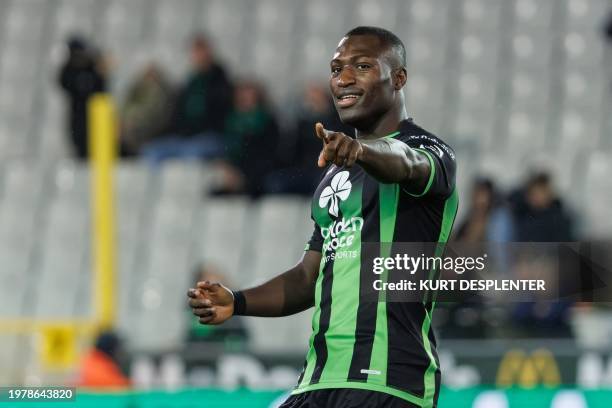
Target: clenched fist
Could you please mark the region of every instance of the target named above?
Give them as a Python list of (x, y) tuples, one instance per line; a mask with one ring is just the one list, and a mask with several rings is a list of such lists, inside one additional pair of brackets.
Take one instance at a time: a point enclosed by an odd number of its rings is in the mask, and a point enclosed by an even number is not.
[(321, 139), (324, 144), (318, 159), (318, 167), (324, 167), (329, 163), (333, 163), (339, 166), (352, 167), (356, 161), (361, 159), (363, 154), (363, 146), (359, 141), (341, 132), (327, 131), (321, 122), (315, 125), (315, 130), (317, 137)]

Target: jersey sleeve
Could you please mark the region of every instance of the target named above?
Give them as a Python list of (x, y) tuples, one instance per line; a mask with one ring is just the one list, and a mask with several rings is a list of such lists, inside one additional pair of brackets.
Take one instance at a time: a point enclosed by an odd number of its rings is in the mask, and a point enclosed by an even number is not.
[(324, 241), (323, 236), (322, 236), (320, 227), (315, 222), (314, 230), (312, 235), (310, 239), (306, 245), (304, 250), (306, 251), (311, 250), (319, 252), (322, 252), (323, 242)]
[(449, 196), (455, 188), (455, 183), (456, 163), (454, 151), (448, 146), (435, 137), (426, 135), (412, 136), (403, 141), (415, 150), (426, 156), (430, 163), (431, 171), (425, 187), (422, 191), (409, 191), (404, 187), (404, 191), (409, 195), (413, 197), (440, 196)]

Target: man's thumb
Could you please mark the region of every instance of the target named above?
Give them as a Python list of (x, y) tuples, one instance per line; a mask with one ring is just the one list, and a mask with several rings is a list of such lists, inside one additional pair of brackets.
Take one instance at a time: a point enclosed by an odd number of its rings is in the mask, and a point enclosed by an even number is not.
[(326, 160), (325, 159), (323, 150), (322, 150), (319, 155), (317, 165), (321, 168), (325, 167), (327, 164)]
[(215, 293), (219, 288), (219, 284), (217, 283), (212, 283), (208, 281), (203, 281), (205, 282), (198, 282), (197, 284), (197, 288), (202, 290), (205, 291)]

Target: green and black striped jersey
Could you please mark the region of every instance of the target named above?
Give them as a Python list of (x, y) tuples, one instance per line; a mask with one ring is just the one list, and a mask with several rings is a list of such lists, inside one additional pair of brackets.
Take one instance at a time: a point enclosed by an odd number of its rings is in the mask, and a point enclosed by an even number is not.
[(348, 168), (331, 165), (319, 184), (312, 202), (312, 216), (316, 227), (306, 249), (323, 252), (315, 292), (315, 308), (312, 320), (313, 331), (304, 368), (293, 393), (332, 388), (356, 388), (388, 393), (422, 407), (432, 406), (439, 392), (440, 372), (436, 349), (436, 342), (431, 325), (433, 303), (378, 301), (363, 294), (371, 290), (372, 275), (372, 254), (362, 250), (365, 243), (432, 242), (446, 242), (451, 232), (458, 204), (455, 182), (455, 154), (449, 146), (408, 119), (400, 123), (399, 131), (387, 136), (403, 142), (426, 155), (431, 165), (431, 172), (424, 191), (408, 191), (401, 185), (379, 183), (358, 165)]

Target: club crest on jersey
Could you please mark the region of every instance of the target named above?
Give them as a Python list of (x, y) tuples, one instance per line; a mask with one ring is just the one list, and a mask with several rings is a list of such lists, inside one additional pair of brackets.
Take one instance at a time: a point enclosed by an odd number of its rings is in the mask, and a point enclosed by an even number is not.
[(352, 188), (352, 184), (349, 180), (349, 171), (341, 171), (334, 176), (331, 181), (330, 186), (325, 187), (320, 196), (319, 201), (319, 205), (322, 209), (329, 205), (328, 213), (336, 217), (338, 216), (339, 206), (339, 201), (345, 201), (349, 196)]

